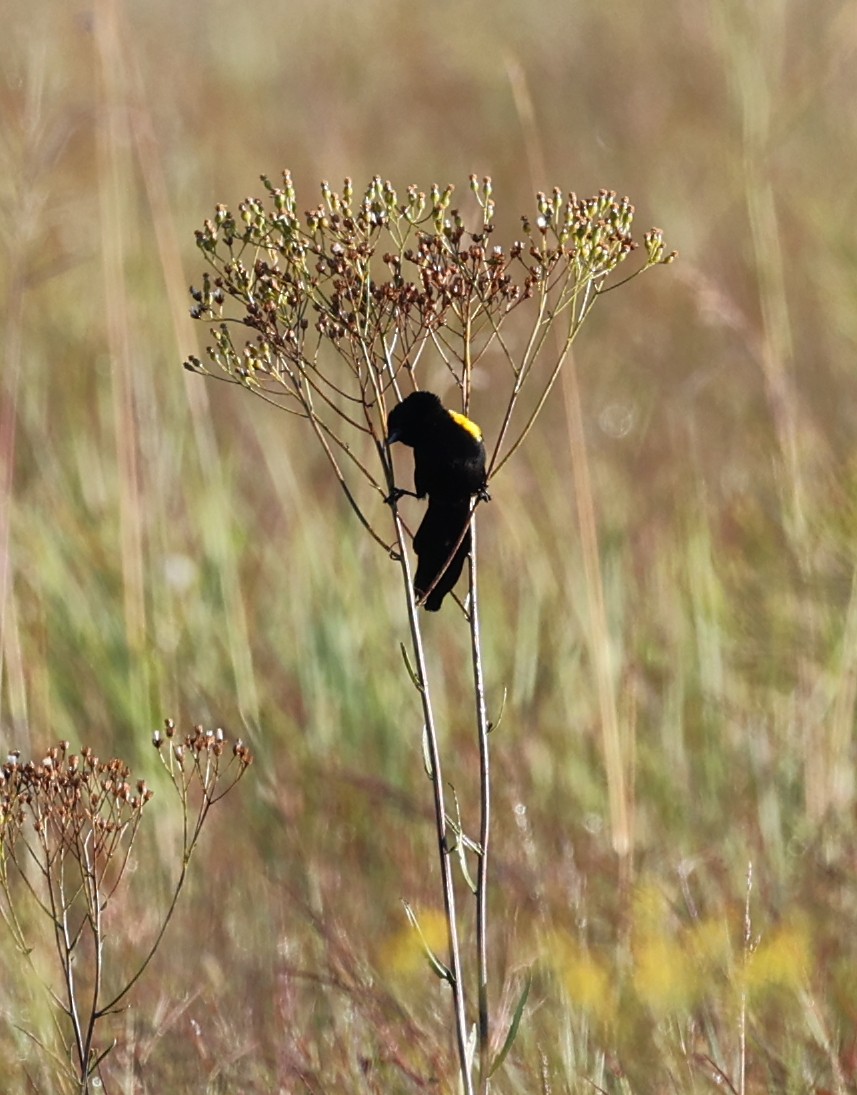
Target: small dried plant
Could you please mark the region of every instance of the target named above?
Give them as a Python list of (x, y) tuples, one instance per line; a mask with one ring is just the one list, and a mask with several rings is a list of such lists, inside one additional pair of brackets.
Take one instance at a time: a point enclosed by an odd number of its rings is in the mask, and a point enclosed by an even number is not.
[[(462, 414), (470, 415), (479, 372), (479, 399), (489, 399), (500, 423), (487, 458), (487, 481), (491, 482), (526, 439), (546, 403), (584, 321), (603, 294), (650, 268), (673, 261), (659, 229), (643, 235), (644, 259), (621, 281), (613, 276), (639, 245), (633, 234), (634, 207), (607, 189), (587, 199), (558, 189), (537, 194), (533, 213), (521, 218), (521, 237), (504, 246), (495, 241), (496, 213), (492, 180), (471, 176), (468, 216), (453, 205), (454, 186), (408, 187), (402, 193), (376, 175), (359, 195), (348, 178), (339, 193), (322, 182), (320, 204), (301, 213), (291, 175), (284, 171), (280, 186), (262, 177), (268, 200), (249, 198), (239, 204), (237, 216), (222, 204), (197, 233), (197, 243), (208, 267), (193, 294), (192, 316), (211, 325), (205, 361), (191, 355), (184, 367), (244, 387), (266, 401), (307, 420), (337, 480), (364, 528), (399, 564), (411, 638), (406, 664), (422, 708), (425, 766), (432, 784), (438, 853), (449, 938), (448, 959), (429, 954), (432, 969), (451, 986), (460, 1079), (464, 1092), (484, 1091), (514, 1037), (526, 997), (526, 987), (505, 1038), (491, 1031), (488, 994), (487, 893), (490, 810), (489, 729), (479, 627), (475, 509), (489, 497), (486, 490), (473, 497), (470, 521), (469, 590), (465, 612), (471, 634), (475, 722), (480, 754), (478, 836), (469, 836), (458, 799), (454, 815), (447, 811), (438, 738), (408, 553), (410, 533), (400, 515), (386, 428), (390, 408), (421, 387), (426, 372), (453, 384)], [(458, 933), (453, 865), (457, 861), (476, 902), (477, 1003), (472, 1012), (465, 997)], [(467, 855), (476, 857), (476, 879), (467, 867)]]
[(21, 1027), (53, 1060), (59, 1090), (89, 1092), (105, 1058), (117, 1043), (102, 1032), (104, 1020), (127, 1007), (126, 998), (159, 947), (185, 881), (190, 860), (212, 806), (234, 787), (252, 761), (252, 754), (240, 740), (230, 745), (221, 730), (207, 731), (199, 726), (183, 737), (176, 737), (174, 723), (167, 719), (164, 732), (156, 732), (153, 741), (182, 806), (183, 836), (179, 872), (157, 933), (132, 971), (117, 969), (117, 954), (110, 948), (111, 906), (127, 873), (139, 827), (154, 795), (144, 779), (134, 780), (127, 765), (119, 759), (102, 760), (88, 747), (72, 753), (66, 740), (55, 745), (39, 760), (22, 762), (18, 752), (10, 753), (0, 772), (0, 913), (21, 955), (39, 977), (36, 946), (48, 948), (55, 974), (47, 981), (61, 1053)]

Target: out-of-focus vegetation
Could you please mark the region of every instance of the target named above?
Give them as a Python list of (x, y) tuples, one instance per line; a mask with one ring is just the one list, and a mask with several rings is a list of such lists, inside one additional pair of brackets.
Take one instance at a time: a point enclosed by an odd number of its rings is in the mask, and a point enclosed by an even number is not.
[[(578, 345), (575, 365), (523, 452), (496, 479), (480, 525), (483, 630), (491, 704), (509, 692), (495, 740), (494, 994), (513, 1007), (528, 969), (534, 980), (518, 1040), (495, 1084), (497, 1092), (710, 1090), (849, 1091), (857, 1081), (854, 726), (857, 689), (855, 275), (853, 207), (857, 146), (857, 26), (850, 3), (488, 4), (177, 5), (29, 6), (10, 0), (0, 50), (0, 340), (0, 745), (31, 754), (61, 738), (125, 756), (159, 788), (149, 735), (166, 711), (241, 733), (258, 757), (253, 777), (212, 821), (182, 908), (130, 1011), (116, 1018), (111, 1090), (442, 1091), (453, 1062), (446, 1006), (402, 915), (400, 896), (414, 903), (429, 934), (437, 896), (417, 709), (397, 650), (406, 623), (390, 561), (361, 531), (296, 421), (179, 368), (198, 347), (186, 289), (200, 269), (192, 233), (218, 200), (234, 203), (287, 165), (305, 193), (321, 178), (388, 176), (398, 185), (491, 174), (508, 239), (536, 189), (609, 187), (632, 197), (642, 224), (661, 224), (680, 262), (602, 301)], [(18, 1027), (52, 1037), (44, 996), (7, 942), (0, 948), (0, 1087), (47, 1091), (40, 1052)], [(475, 780), (460, 617), (446, 611), (425, 623), (458, 788)], [(166, 892), (175, 825), (165, 801), (157, 831), (139, 832), (135, 916), (116, 916), (111, 939), (133, 949), (146, 893)], [(573, 405), (580, 388), (601, 573), (585, 568)], [(498, 424), (487, 370), (471, 407), (489, 437)], [(621, 751), (603, 749), (609, 721), (617, 724)], [(609, 627), (592, 627), (600, 595)]]

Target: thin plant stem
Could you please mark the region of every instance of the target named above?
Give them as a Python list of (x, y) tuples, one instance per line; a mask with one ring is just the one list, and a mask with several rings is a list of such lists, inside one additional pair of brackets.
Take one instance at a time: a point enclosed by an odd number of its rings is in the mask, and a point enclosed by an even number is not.
[(69, 936), (68, 915), (69, 904), (65, 897), (64, 874), (65, 859), (62, 855), (56, 880), (59, 890), (59, 901), (54, 889), (55, 877), (50, 871), (46, 875), (46, 880), (57, 951), (64, 982), (66, 1001), (63, 1006), (72, 1025), (76, 1051), (82, 1071), (84, 1058), (83, 1038), (77, 1002), (77, 992), (73, 967), (73, 958), (74, 944)]
[(467, 1051), (467, 1024), (452, 867), (446, 832), (447, 826), (439, 745), (431, 700), (417, 605), (414, 594), (404, 526), (398, 513), (398, 508), (394, 502), (391, 507), (397, 538), (407, 606), (416, 678), (423, 711), (425, 736), (431, 769), (430, 775), (433, 789), (438, 852), (448, 936), (449, 956), (449, 978), (454, 1000), (455, 1030), (462, 1086), (465, 1095), (474, 1095), (472, 1078)]
[(476, 893), (476, 932), (477, 938), (479, 1070), (480, 1091), (486, 1092), (490, 1065), (490, 1031), (488, 997), (488, 960), (487, 937), (488, 911), (488, 858), (491, 814), (490, 781), (489, 730), (486, 704), (478, 602), (476, 517), (474, 512), (471, 517), (471, 546), (469, 560), (470, 599), (469, 614), (478, 742), (479, 746), (480, 822), (479, 854)]
[(745, 1095), (746, 1089), (746, 1031), (747, 999), (746, 974), (753, 947), (752, 918), (752, 911), (751, 904), (753, 881), (753, 863), (749, 860), (746, 877), (745, 900), (743, 935), (743, 963), (739, 1018), (739, 1064), (738, 1095)]
[(90, 1072), (90, 1064), (93, 1048), (93, 1044), (99, 1013), (98, 1007), (101, 989), (104, 937), (102, 918), (102, 905), (101, 892), (97, 872), (97, 866), (93, 855), (91, 860), (89, 850), (85, 849), (85, 858), (83, 864), (85, 868), (85, 876), (90, 884), (90, 892), (88, 896), (90, 905), (89, 916), (94, 949), (94, 962), (92, 998), (84, 1048), (83, 1077), (87, 1085)]

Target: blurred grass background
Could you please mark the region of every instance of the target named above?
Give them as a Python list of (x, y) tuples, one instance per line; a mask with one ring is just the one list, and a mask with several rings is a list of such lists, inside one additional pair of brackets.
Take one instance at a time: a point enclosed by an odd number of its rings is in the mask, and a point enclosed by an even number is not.
[[(484, 634), (492, 711), (509, 692), (495, 745), (494, 996), (509, 1012), (527, 967), (536, 973), (529, 1010), (496, 1091), (708, 1091), (719, 1076), (739, 1087), (742, 998), (746, 1004), (746, 1091), (851, 1091), (857, 1082), (854, 726), (857, 691), (855, 264), (857, 21), (851, 1), (656, 0), (640, 5), (487, 2), (263, 4), (26, 4), (7, 0), (0, 56), (0, 338), (0, 746), (37, 752), (58, 737), (120, 754), (155, 779), (149, 734), (164, 715), (226, 726), (250, 740), (260, 761), (203, 843), (191, 892), (129, 1014), (119, 1018), (111, 1076), (119, 1091), (446, 1091), (452, 1058), (445, 999), (410, 942), (398, 898), (412, 900), (430, 929), (438, 901), (417, 708), (397, 651), (406, 630), (395, 569), (361, 531), (300, 426), (239, 392), (183, 373), (179, 363), (206, 337), (188, 318), (187, 285), (200, 279), (192, 232), (215, 206), (262, 190), (257, 175), (290, 167), (308, 209), (322, 177), (465, 184), (470, 171), (494, 176), (500, 227), (511, 238), (536, 189), (615, 190), (636, 202), (640, 232), (656, 223), (681, 261), (603, 299), (577, 345), (576, 373), (593, 484), (608, 636), (593, 630), (576, 505), (568, 402), (559, 391), (522, 455), (497, 479), (481, 525)], [(454, 781), (463, 804), (471, 803), (476, 775), (461, 620), (451, 611), (425, 621)], [(47, 1091), (35, 1049), (8, 1022), (50, 1027), (7, 945), (0, 949), (0, 1089)], [(136, 877), (150, 904), (169, 887), (172, 809), (165, 795)], [(112, 938), (130, 949), (156, 917), (139, 901)], [(489, 435), (499, 412), (485, 375), (473, 411)], [(604, 757), (601, 724), (611, 706), (617, 713), (622, 757)], [(629, 841), (618, 840), (609, 808), (620, 787)], [(750, 862), (750, 939), (744, 944)]]

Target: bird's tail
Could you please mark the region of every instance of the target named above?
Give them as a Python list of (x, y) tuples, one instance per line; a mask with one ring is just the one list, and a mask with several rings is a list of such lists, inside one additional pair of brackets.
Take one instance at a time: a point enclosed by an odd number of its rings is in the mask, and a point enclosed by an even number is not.
[(461, 574), (465, 559), (470, 549), (470, 533), (469, 528), (470, 498), (434, 500), (430, 497), (428, 507), (422, 522), (414, 538), (414, 550), (419, 558), (414, 583), (416, 595), (421, 598), (428, 592), (424, 607), (430, 611), (437, 611), (446, 595), (453, 589)]

